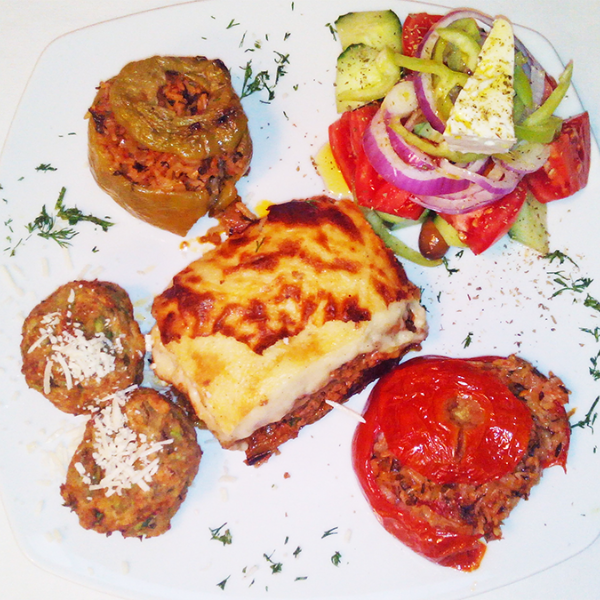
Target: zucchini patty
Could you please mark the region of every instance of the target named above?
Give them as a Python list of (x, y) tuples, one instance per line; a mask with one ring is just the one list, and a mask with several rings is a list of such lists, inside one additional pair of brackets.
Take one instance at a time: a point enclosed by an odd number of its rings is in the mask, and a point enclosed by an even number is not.
[(61, 486), (61, 494), (67, 506), (77, 513), (81, 527), (109, 535), (117, 530), (125, 537), (151, 537), (160, 535), (170, 529), (170, 521), (186, 497), (187, 490), (197, 473), (202, 453), (197, 441), (195, 429), (185, 414), (158, 392), (148, 387), (114, 393), (109, 403), (89, 420), (83, 438), (70, 463), (65, 484)]
[(134, 317), (132, 304), (126, 292), (114, 283), (95, 281), (73, 281), (61, 287), (34, 308), (25, 320), (22, 330), (21, 352), (23, 361), (22, 371), (29, 386), (41, 393), (62, 411), (73, 414), (88, 413), (97, 407), (97, 399), (142, 381), (145, 340)]

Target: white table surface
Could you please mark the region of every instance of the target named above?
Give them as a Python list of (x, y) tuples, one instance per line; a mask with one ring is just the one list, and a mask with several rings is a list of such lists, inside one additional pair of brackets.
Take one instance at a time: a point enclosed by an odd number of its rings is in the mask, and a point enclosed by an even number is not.
[[(88, 25), (150, 9), (180, 3), (174, 0), (0, 0), (0, 148), (7, 136), (12, 118), (38, 58), (48, 44), (60, 35)], [(501, 3), (490, 0), (439, 0), (440, 4), (453, 7), (468, 6), (493, 14), (503, 13), (516, 23), (535, 29), (551, 41), (564, 63), (573, 58), (575, 64), (574, 83), (585, 108), (589, 111), (596, 140), (600, 137), (600, 0), (505, 0)], [(25, 557), (15, 542), (5, 511), (0, 503), (0, 597), (4, 600), (115, 600), (116, 597), (88, 589), (41, 570)], [(588, 549), (557, 567), (507, 587), (477, 596), (483, 600), (527, 599), (532, 600), (600, 599), (600, 540)], [(600, 494), (600, 482), (589, 482), (597, 486)], [(254, 0), (258, 8), (261, 0)], [(384, 0), (377, 5), (386, 6)]]

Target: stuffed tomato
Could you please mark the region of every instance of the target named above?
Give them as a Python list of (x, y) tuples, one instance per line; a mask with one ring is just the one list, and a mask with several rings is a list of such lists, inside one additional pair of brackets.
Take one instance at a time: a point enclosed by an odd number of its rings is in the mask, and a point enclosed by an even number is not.
[(571, 430), (564, 407), (568, 400), (568, 392), (559, 377), (542, 375), (525, 360), (511, 356), (507, 358), (485, 357), (466, 360), (440, 357), (421, 357), (405, 362), (380, 380), (372, 391), (364, 416), (366, 421), (358, 426), (353, 443), (353, 461), (358, 480), (375, 514), (385, 529), (414, 551), (437, 564), (467, 571), (478, 569), (486, 548), (485, 541), (501, 538), (501, 524), (521, 498), (527, 499), (532, 487), (538, 483), (545, 468), (555, 465), (565, 468)]

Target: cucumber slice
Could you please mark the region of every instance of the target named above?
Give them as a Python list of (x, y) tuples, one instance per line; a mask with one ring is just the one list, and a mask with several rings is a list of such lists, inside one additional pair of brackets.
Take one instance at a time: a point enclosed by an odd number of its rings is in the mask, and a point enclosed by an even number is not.
[(372, 11), (352, 12), (341, 16), (334, 22), (343, 50), (354, 44), (364, 44), (380, 50), (387, 47), (397, 52), (402, 52), (402, 27), (399, 17), (391, 10), (383, 10), (379, 11)]
[(547, 205), (539, 202), (535, 198), (529, 191), (526, 200), (515, 222), (509, 231), (510, 238), (533, 249), (543, 255), (549, 253), (549, 237), (547, 225)]
[(400, 69), (396, 64), (394, 58), (394, 52), (389, 48), (378, 50), (364, 44), (354, 44), (345, 49), (337, 59), (336, 88), (336, 103), (338, 112), (343, 112), (384, 97), (387, 93), (400, 79)]

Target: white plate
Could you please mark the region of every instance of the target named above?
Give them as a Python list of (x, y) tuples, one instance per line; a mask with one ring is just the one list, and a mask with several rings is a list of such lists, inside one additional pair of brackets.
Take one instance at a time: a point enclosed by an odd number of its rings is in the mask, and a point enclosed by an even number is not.
[[(332, 90), (338, 45), (328, 26), (342, 13), (374, 7), (365, 0), (227, 2), (210, 0), (143, 13), (80, 30), (56, 40), (42, 55), (15, 118), (0, 165), (0, 232), (5, 249), (0, 267), (0, 470), (3, 499), (21, 548), (40, 566), (77, 582), (133, 598), (255, 597), (268, 594), (269, 598), (406, 597), (417, 599), (460, 598), (507, 584), (564, 561), (592, 543), (600, 531), (600, 503), (589, 483), (600, 475), (597, 433), (588, 427), (574, 429), (567, 473), (550, 468), (528, 502), (521, 503), (503, 526), (504, 540), (490, 543), (481, 568), (471, 575), (439, 567), (411, 553), (378, 525), (360, 491), (351, 468), (349, 445), (356, 422), (337, 411), (307, 429), (259, 469), (245, 467), (241, 454), (224, 451), (204, 432), (199, 437), (205, 452), (197, 478), (169, 533), (143, 542), (114, 536), (107, 538), (79, 527), (76, 516), (62, 506), (59, 491), (71, 453), (81, 434), (82, 420), (59, 412), (23, 382), (18, 347), (22, 320), (34, 305), (67, 280), (95, 277), (120, 283), (131, 295), (144, 333), (153, 325), (148, 310), (153, 297), (165, 288), (173, 274), (197, 256), (199, 249), (180, 250), (180, 238), (135, 221), (96, 186), (87, 166), (85, 113), (99, 82), (117, 73), (126, 62), (156, 54), (197, 55), (221, 58), (230, 67), (236, 89), (241, 90), (244, 67), (250, 60), (254, 73), (267, 69), (274, 81), (278, 58), (289, 55), (271, 103), (263, 92), (244, 99), (256, 150), (251, 173), (238, 187), (250, 206), (261, 200), (282, 201), (323, 193), (310, 159), (326, 140), (327, 125), (336, 119)], [(589, 186), (576, 197), (550, 205), (551, 245), (577, 262), (552, 263), (505, 239), (482, 257), (451, 255), (450, 266), (458, 272), (405, 265), (410, 278), (423, 289), (431, 330), (422, 353), (462, 356), (518, 353), (546, 372), (554, 370), (572, 391), (573, 422), (583, 419), (600, 390), (590, 371), (600, 346), (593, 335), (600, 313), (584, 303), (586, 296), (600, 298), (596, 280), (581, 293), (564, 292), (554, 298), (556, 270), (573, 279), (597, 276), (600, 245), (592, 213), (600, 188), (598, 151), (594, 145)], [(117, 222), (107, 233), (83, 222), (68, 251), (26, 231), (45, 204), (50, 214), (62, 186), (66, 188), (65, 204)], [(563, 67), (549, 42), (531, 30), (518, 28), (517, 33), (551, 73), (558, 76)], [(431, 10), (431, 5), (389, 0), (383, 4), (400, 14)], [(226, 547), (211, 538), (210, 531), (226, 523), (234, 542)], [(566, 115), (582, 111), (573, 91), (562, 106)], [(367, 395), (352, 397), (349, 406), (361, 411)], [(191, 234), (205, 230), (209, 221), (204, 218)], [(337, 551), (342, 557), (338, 567), (330, 559)], [(40, 164), (49, 164), (57, 170), (37, 171)], [(271, 563), (281, 563), (281, 571), (274, 574)]]

